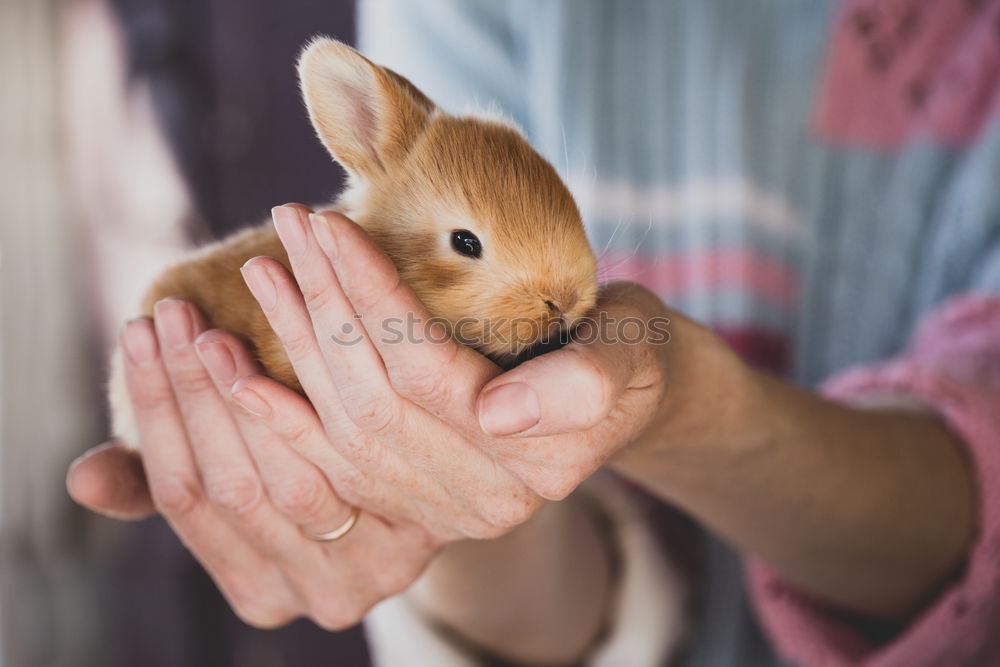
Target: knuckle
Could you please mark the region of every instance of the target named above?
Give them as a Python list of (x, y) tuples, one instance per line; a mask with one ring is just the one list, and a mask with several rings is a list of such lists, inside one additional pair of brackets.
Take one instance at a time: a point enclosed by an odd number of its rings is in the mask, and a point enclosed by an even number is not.
[(397, 388), (403, 396), (421, 405), (446, 405), (450, 403), (450, 384), (443, 375), (436, 373), (402, 373), (398, 371), (394, 374), (390, 373), (393, 386)]
[(304, 301), (308, 310), (313, 313), (323, 311), (331, 305), (332, 301), (332, 290), (325, 288), (306, 285), (302, 288), (302, 293)]
[(319, 478), (312, 478), (293, 484), (288, 484), (275, 490), (272, 494), (271, 499), (276, 508), (285, 515), (308, 518), (317, 517), (322, 511), (325, 506), (328, 490)]
[(259, 611), (241, 612), (237, 609), (234, 609), (237, 615), (244, 623), (258, 629), (265, 630), (273, 630), (284, 626), (290, 623), (298, 617), (295, 614), (282, 612), (272, 612), (267, 610)]
[(536, 476), (529, 483), (532, 489), (545, 500), (552, 501), (559, 501), (564, 499), (574, 491), (580, 482), (577, 475), (565, 470), (547, 471)]
[(345, 289), (349, 288), (348, 293), (352, 295), (350, 299), (362, 307), (379, 302), (389, 302), (398, 303), (405, 285), (398, 273), (394, 270), (390, 273), (385, 270), (376, 269), (366, 280), (358, 280), (351, 276), (345, 276)]
[(419, 574), (419, 569), (401, 564), (398, 566), (389, 567), (378, 576), (376, 583), (376, 591), (379, 599), (385, 599), (396, 595), (407, 589), (416, 579)]
[(356, 507), (368, 505), (370, 501), (374, 499), (377, 484), (374, 480), (372, 475), (366, 474), (352, 465), (345, 467), (337, 473), (335, 483), (336, 493), (343, 502), (351, 506)]
[(310, 606), (309, 616), (317, 625), (328, 631), (341, 631), (349, 628), (359, 623), (362, 619), (366, 610), (355, 604), (348, 598), (342, 597), (338, 598), (326, 598), (315, 601)]
[(506, 534), (511, 528), (495, 524), (489, 519), (484, 518), (480, 520), (472, 522), (468, 522), (458, 528), (458, 532), (462, 538), (466, 538), (476, 540), (492, 540), (500, 537)]
[(574, 393), (590, 414), (603, 414), (610, 408), (609, 401), (614, 392), (614, 381), (605, 368), (595, 362), (580, 350), (574, 350), (578, 360), (578, 370), (574, 379)]
[(243, 515), (250, 513), (258, 506), (261, 496), (261, 484), (251, 475), (245, 474), (222, 477), (209, 481), (206, 487), (206, 494), (212, 504), (234, 514)]
[(343, 503), (352, 508), (362, 507), (369, 504), (373, 496), (364, 489), (354, 489), (347, 487), (338, 487), (338, 495)]
[(538, 503), (532, 500), (528, 494), (523, 494), (494, 499), (480, 507), (480, 514), (488, 525), (505, 532), (527, 521), (537, 509)]
[(379, 449), (374, 441), (370, 438), (363, 435), (344, 439), (341, 444), (341, 449), (350, 460), (361, 467), (368, 468), (373, 466), (377, 466), (380, 458)]
[(402, 420), (401, 407), (398, 402), (373, 396), (369, 396), (367, 400), (350, 400), (345, 402), (345, 409), (350, 419), (358, 428), (367, 433), (378, 436), (394, 431)]
[(632, 381), (639, 386), (643, 385), (656, 387), (658, 391), (663, 391), (665, 383), (665, 370), (656, 350), (652, 344), (645, 343), (638, 347), (632, 366), (634, 376)]
[(281, 340), (288, 357), (295, 360), (307, 358), (314, 348), (315, 340), (312, 334), (306, 331), (293, 331), (285, 334)]
[(294, 449), (301, 449), (308, 441), (313, 431), (312, 426), (300, 419), (296, 419), (286, 424), (276, 424), (275, 427), (281, 438), (290, 446)]
[(214, 385), (211, 379), (203, 369), (188, 368), (180, 369), (170, 369), (171, 383), (178, 394), (202, 394), (206, 392), (214, 391)]
[(238, 593), (230, 597), (230, 605), (238, 617), (247, 624), (260, 629), (274, 629), (285, 625), (295, 619), (298, 615), (281, 606), (276, 605), (261, 598), (265, 596), (251, 596), (246, 594)]
[(342, 501), (352, 506), (364, 505), (371, 496), (371, 490), (372, 484), (370, 477), (351, 467), (350, 471), (343, 471), (338, 473), (336, 482), (337, 494)]
[(166, 409), (173, 405), (174, 397), (170, 387), (164, 384), (153, 385), (152, 383), (144, 383), (130, 388), (130, 397), (136, 412), (153, 413)]
[(262, 605), (256, 604), (248, 606), (242, 605), (232, 604), (233, 609), (236, 614), (242, 621), (251, 626), (260, 629), (274, 629), (282, 626), (293, 620), (294, 615), (285, 613)]
[(159, 479), (151, 480), (151, 493), (157, 510), (165, 516), (176, 517), (188, 514), (197, 505), (201, 498), (198, 486), (194, 480), (185, 476), (174, 475)]

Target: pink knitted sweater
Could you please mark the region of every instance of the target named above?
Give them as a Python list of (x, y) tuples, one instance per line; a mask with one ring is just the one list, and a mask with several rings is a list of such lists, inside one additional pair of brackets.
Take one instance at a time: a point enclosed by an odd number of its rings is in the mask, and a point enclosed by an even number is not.
[(901, 634), (885, 645), (873, 645), (849, 624), (782, 581), (760, 562), (748, 563), (752, 594), (761, 620), (781, 654), (794, 662), (814, 666), (908, 667), (912, 665), (973, 666), (1000, 665), (1000, 297), (993, 295), (968, 295), (951, 300), (929, 316), (918, 329), (906, 353), (884, 364), (847, 370), (830, 380), (823, 389), (830, 398), (849, 401), (867, 394), (888, 392), (913, 396), (934, 407), (966, 445), (969, 460), (974, 469), (978, 495), (977, 533), (961, 576), (937, 597)]

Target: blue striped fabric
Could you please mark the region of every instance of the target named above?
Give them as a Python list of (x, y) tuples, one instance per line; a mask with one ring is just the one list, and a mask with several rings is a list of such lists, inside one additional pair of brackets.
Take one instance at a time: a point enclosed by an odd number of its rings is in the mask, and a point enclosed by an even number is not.
[[(448, 110), (461, 112), (473, 105), (495, 104), (522, 126), (533, 144), (560, 170), (578, 198), (595, 248), (604, 254), (606, 273), (645, 282), (676, 308), (748, 344), (743, 351), (811, 385), (850, 365), (884, 359), (900, 351), (918, 319), (951, 294), (973, 290), (1000, 291), (1000, 113), (986, 113), (964, 141), (949, 140), (916, 125), (903, 141), (872, 142), (862, 101), (884, 89), (915, 90), (904, 77), (931, 72), (947, 93), (949, 81), (973, 80), (975, 90), (952, 94), (957, 105), (965, 94), (1000, 110), (1000, 53), (985, 44), (972, 54), (969, 67), (993, 66), (994, 78), (973, 78), (957, 64), (957, 74), (928, 69), (945, 54), (969, 52), (970, 30), (989, 12), (1000, 17), (1000, 2), (960, 3), (936, 24), (915, 22), (912, 11), (937, 11), (947, 4), (898, 0), (882, 13), (873, 1), (730, 0), (370, 0), (361, 6), (360, 43), (373, 59), (402, 73)], [(729, 620), (704, 637), (689, 664), (773, 664), (775, 658), (759, 645), (745, 609), (737, 620), (727, 608), (744, 609), (737, 589), (738, 568), (724, 568), (729, 585), (713, 587), (719, 597), (711, 612)], [(835, 44), (871, 60), (865, 79), (826, 69)], [(921, 41), (921, 27), (941, 34)], [(952, 102), (940, 92), (936, 105)], [(932, 46), (936, 57), (919, 59)]]

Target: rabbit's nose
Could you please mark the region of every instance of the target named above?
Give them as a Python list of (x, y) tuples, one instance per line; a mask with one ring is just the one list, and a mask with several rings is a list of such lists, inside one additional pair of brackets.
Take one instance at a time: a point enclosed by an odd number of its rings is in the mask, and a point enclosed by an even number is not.
[(569, 293), (563, 295), (551, 297), (544, 300), (545, 305), (553, 315), (561, 315), (569, 312), (575, 307), (578, 302), (578, 296), (574, 293)]

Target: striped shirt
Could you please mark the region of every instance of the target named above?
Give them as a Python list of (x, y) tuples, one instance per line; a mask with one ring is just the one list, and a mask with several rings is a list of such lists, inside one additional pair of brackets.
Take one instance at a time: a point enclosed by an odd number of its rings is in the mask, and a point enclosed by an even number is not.
[[(408, 77), (445, 109), (460, 112), (472, 105), (496, 105), (520, 125), (535, 147), (558, 168), (577, 198), (602, 267), (602, 277), (635, 280), (655, 290), (668, 304), (714, 328), (749, 361), (814, 387), (858, 364), (865, 368), (832, 383), (847, 401), (846, 386), (916, 393), (945, 413), (967, 440), (975, 462), (1000, 450), (1000, 424), (968, 434), (960, 419), (987, 420), (985, 415), (956, 416), (941, 406), (932, 357), (948, 368), (1000, 365), (1000, 315), (1000, 98), (1000, 1), (845, 0), (841, 3), (792, 0), (369, 0), (361, 8), (360, 45), (369, 56)], [(751, 565), (756, 615), (745, 601), (737, 557), (710, 539), (705, 622), (686, 665), (779, 665), (776, 649), (791, 660), (829, 664), (961, 664), (959, 643), (987, 650), (961, 633), (950, 641), (939, 625), (878, 648), (820, 613), (812, 615), (761, 566)], [(962, 397), (983, 396), (1000, 377), (949, 378)], [(1000, 623), (997, 605), (984, 604), (963, 623)], [(937, 336), (910, 344), (920, 322)], [(997, 594), (979, 581), (969, 595)], [(768, 640), (758, 634), (755, 617), (767, 623)], [(897, 655), (922, 656), (917, 662), (902, 662)], [(982, 345), (958, 345), (973, 338)]]

